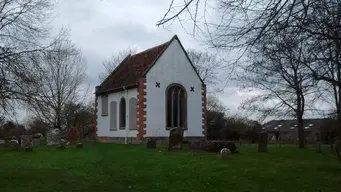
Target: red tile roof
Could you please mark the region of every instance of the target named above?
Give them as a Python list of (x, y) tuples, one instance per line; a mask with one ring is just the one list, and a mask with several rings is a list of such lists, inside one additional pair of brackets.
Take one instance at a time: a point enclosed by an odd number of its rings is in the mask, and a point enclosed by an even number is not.
[(182, 49), (185, 53), (187, 58), (192, 66), (201, 82), (205, 86), (204, 82), (203, 82), (193, 64), (189, 58), (185, 50), (177, 36), (175, 35), (171, 40), (167, 42), (134, 55), (128, 55), (115, 69), (101, 84), (101, 85), (96, 87), (96, 94), (102, 94), (111, 92), (115, 92), (123, 90), (123, 87), (127, 88), (137, 87), (137, 83), (139, 78), (143, 77), (150, 69), (156, 61), (174, 39), (178, 40), (180, 44)]
[(120, 91), (124, 87), (128, 87), (126, 88), (137, 86), (137, 82), (138, 78), (142, 77), (147, 70), (151, 67), (157, 58), (161, 55), (168, 45), (169, 41), (167, 42), (134, 55), (128, 55), (116, 68), (102, 83), (96, 93), (111, 92)]

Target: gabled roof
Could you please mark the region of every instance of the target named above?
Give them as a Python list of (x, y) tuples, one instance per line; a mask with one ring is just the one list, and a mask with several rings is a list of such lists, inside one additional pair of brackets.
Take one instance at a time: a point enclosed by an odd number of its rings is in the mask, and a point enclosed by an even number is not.
[[(263, 125), (263, 131), (264, 129), (270, 132), (274, 132), (278, 131), (280, 132), (297, 131), (297, 121), (295, 120), (273, 120), (269, 122), (268, 122)], [(314, 130), (316, 130), (323, 124), (325, 119), (304, 119), (303, 122), (303, 126), (305, 131)]]
[(137, 87), (137, 82), (140, 77), (145, 77), (148, 72), (171, 43), (173, 40), (177, 39), (191, 64), (201, 81), (204, 86), (203, 80), (200, 77), (196, 69), (188, 57), (187, 52), (186, 52), (176, 34), (171, 40), (162, 44), (133, 55), (128, 55), (114, 70), (101, 84), (101, 85), (96, 87), (96, 94), (101, 94), (120, 91), (124, 88), (128, 89), (130, 88)]

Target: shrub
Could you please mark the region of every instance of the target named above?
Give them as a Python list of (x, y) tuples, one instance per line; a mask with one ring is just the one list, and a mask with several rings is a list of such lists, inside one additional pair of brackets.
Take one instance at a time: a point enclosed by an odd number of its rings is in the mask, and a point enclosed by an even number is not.
[(210, 152), (219, 152), (224, 148), (228, 148), (233, 153), (238, 153), (235, 143), (231, 141), (215, 140), (207, 140), (205, 141), (193, 141), (189, 142), (189, 148), (192, 149), (199, 149)]

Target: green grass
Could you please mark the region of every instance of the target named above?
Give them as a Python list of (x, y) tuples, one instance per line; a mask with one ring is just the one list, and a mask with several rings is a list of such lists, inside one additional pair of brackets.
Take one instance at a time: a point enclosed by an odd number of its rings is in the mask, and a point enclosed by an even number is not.
[[(341, 192), (341, 164), (335, 160), (316, 153), (311, 149), (300, 149), (290, 146), (284, 146), (280, 149), (270, 146), (268, 153), (258, 153), (255, 146), (247, 146), (239, 147), (240, 154), (233, 156), (233, 159), (224, 161), (219, 159), (217, 154), (198, 152), (191, 154), (186, 150), (162, 153), (155, 150), (147, 150), (144, 146), (132, 145), (123, 145), (92, 143), (84, 143), (84, 149), (77, 149), (73, 146), (63, 150), (58, 150), (54, 147), (40, 147), (31, 152), (16, 152), (0, 151), (0, 192), (65, 192), (92, 191), (99, 192), (114, 191), (125, 192), (131, 191), (152, 192), (156, 191), (193, 192), (233, 191), (238, 192), (256, 191), (263, 192), (271, 191), (278, 192), (293, 192), (297, 191), (314, 192)], [(329, 151), (328, 146), (324, 151)]]

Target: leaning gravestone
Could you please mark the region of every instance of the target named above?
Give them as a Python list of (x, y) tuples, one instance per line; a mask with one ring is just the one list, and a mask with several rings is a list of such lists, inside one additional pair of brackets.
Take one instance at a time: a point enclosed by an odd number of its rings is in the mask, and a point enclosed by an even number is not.
[(183, 139), (183, 135), (184, 129), (182, 128), (173, 128), (170, 130), (169, 137), (169, 149), (181, 149), (181, 147)]
[(52, 129), (48, 131), (46, 135), (46, 139), (47, 145), (58, 145), (60, 143), (61, 137), (59, 133), (60, 133), (60, 130), (56, 128), (54, 129)]
[(261, 132), (260, 132), (259, 136), (258, 147), (258, 152), (267, 152), (267, 147), (268, 137), (268, 133), (265, 131)]

